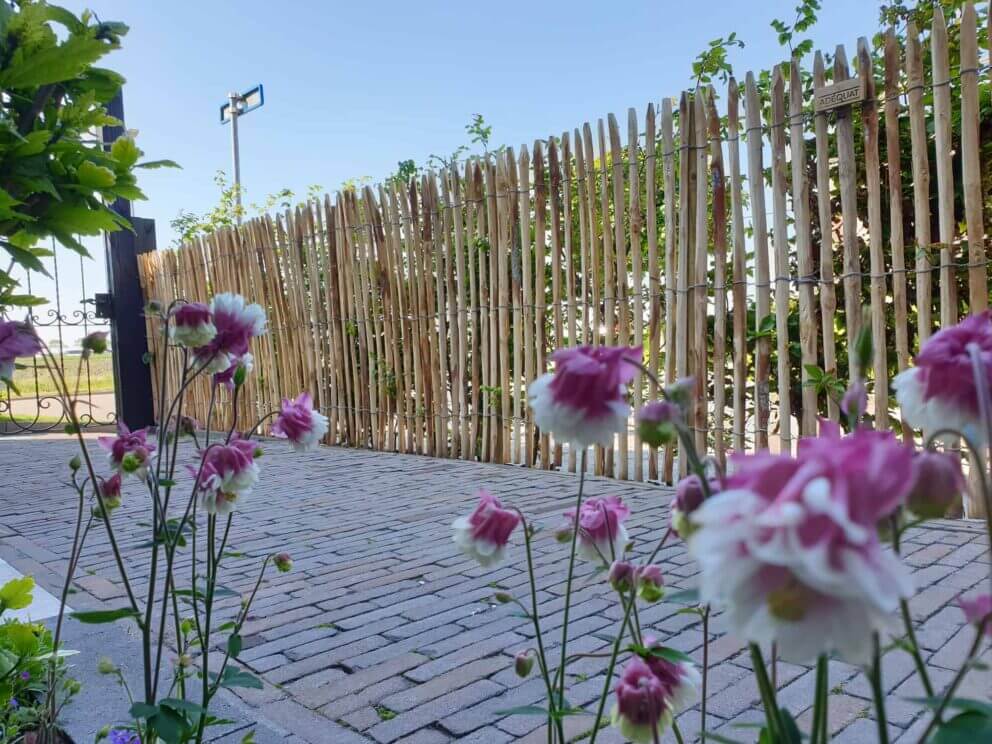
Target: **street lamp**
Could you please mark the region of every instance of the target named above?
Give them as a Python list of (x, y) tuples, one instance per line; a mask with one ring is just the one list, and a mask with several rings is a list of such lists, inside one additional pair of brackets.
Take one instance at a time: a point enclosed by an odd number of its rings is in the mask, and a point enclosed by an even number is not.
[(233, 179), (237, 209), (237, 222), (241, 224), (242, 207), (240, 177), (240, 162), (238, 132), (238, 118), (243, 115), (260, 107), (264, 104), (264, 91), (261, 83), (243, 93), (229, 92), (228, 101), (220, 106), (220, 120), (222, 124), (231, 122), (232, 142)]

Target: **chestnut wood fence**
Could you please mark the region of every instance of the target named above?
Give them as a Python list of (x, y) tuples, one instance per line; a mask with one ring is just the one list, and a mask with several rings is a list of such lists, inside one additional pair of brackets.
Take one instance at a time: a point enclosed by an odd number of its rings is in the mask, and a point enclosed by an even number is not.
[[(768, 85), (750, 73), (720, 95), (705, 87), (628, 114), (625, 123), (612, 115), (517, 150), (505, 149), (411, 181), (350, 190), (171, 249), (141, 256), (141, 278), (147, 298), (205, 299), (217, 291), (237, 291), (267, 307), (271, 332), (254, 344), (256, 379), (238, 402), (242, 423), (276, 406), (281, 395), (308, 389), (332, 422), (328, 442), (378, 449), (575, 470), (576, 454), (534, 426), (526, 401), (527, 383), (548, 370), (551, 351), (572, 344), (643, 344), (647, 367), (664, 382), (691, 375), (697, 384), (691, 423), (699, 440), (723, 458), (729, 450), (794, 449), (799, 436), (814, 432), (818, 416), (838, 416), (837, 400), (816, 367), (846, 382), (853, 363), (847, 350), (863, 324), (870, 324), (875, 340), (870, 384), (873, 414), (880, 428), (899, 425), (889, 375), (910, 365), (914, 351), (935, 329), (988, 305), (988, 262), (985, 239), (989, 122), (989, 74), (974, 7), (970, 3), (948, 28), (940, 12), (922, 33), (910, 23), (905, 48), (891, 31), (878, 51), (861, 41), (850, 65), (843, 46), (831, 56), (833, 82), (861, 73), (864, 100), (817, 114), (812, 93), (830, 78), (824, 55), (816, 53), (811, 78), (796, 64), (776, 67)], [(590, 458), (590, 469), (622, 478), (672, 478), (673, 455), (644, 447), (632, 431)], [(210, 395), (206, 383), (194, 386), (189, 414), (205, 418)], [(634, 408), (657, 396), (656, 384), (645, 377), (634, 382)], [(925, 77), (924, 55), (931, 55), (933, 74)], [(961, 52), (949, 56), (949, 33)], [(180, 369), (167, 371), (174, 386)]]

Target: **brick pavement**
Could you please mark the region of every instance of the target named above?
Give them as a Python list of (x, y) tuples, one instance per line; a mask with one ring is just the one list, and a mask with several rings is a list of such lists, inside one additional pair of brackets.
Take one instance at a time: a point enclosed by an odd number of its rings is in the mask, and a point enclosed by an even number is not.
[[(265, 690), (237, 691), (258, 717), (296, 742), (430, 744), (457, 741), (485, 744), (547, 741), (540, 717), (499, 714), (501, 710), (543, 701), (543, 685), (537, 677), (519, 681), (512, 669), (512, 654), (535, 643), (529, 623), (491, 600), (496, 584), (522, 597), (527, 585), (519, 540), (510, 551), (511, 561), (486, 571), (459, 553), (451, 541), (450, 522), (473, 506), (475, 489), (484, 485), (540, 523), (553, 527), (574, 499), (575, 476), (519, 468), (333, 448), (295, 456), (284, 443), (271, 442), (262, 461), (262, 483), (235, 521), (231, 546), (254, 556), (285, 549), (294, 554), (294, 571), (265, 581), (245, 630), (241, 662), (264, 678)], [(0, 438), (0, 556), (50, 589), (56, 587), (71, 538), (72, 494), (54, 477), (71, 454), (71, 444), (60, 438)], [(905, 559), (915, 569), (920, 592), (912, 604), (921, 643), (943, 685), (970, 638), (953, 598), (981, 582), (989, 570), (982, 530), (971, 522), (942, 522), (906, 533)], [(711, 643), (710, 728), (733, 738), (747, 738), (750, 731), (733, 726), (759, 720), (758, 697), (741, 642), (724, 634)], [(604, 582), (583, 563), (572, 613), (572, 650), (595, 652), (607, 648), (620, 616)], [(856, 668), (831, 661), (831, 727), (838, 742), (875, 742), (868, 686)], [(630, 505), (639, 554), (650, 549), (666, 524), (670, 492), (660, 487), (590, 478), (589, 495), (620, 494)], [(554, 655), (560, 626), (566, 552), (545, 529), (535, 540), (544, 626)], [(73, 602), (78, 607), (119, 604), (121, 591), (104, 537), (96, 532), (84, 553)], [(897, 650), (885, 656), (885, 684), (895, 694), (888, 711), (894, 742), (914, 742), (922, 724), (905, 698), (920, 694), (909, 656)], [(664, 601), (641, 611), (641, 624), (672, 646), (697, 656), (703, 642), (699, 620)], [(809, 669), (780, 662), (777, 670), (782, 700), (803, 724), (808, 724), (815, 677)], [(575, 706), (592, 704), (604, 684), (604, 659), (590, 658), (570, 666), (569, 699)], [(133, 486), (116, 518), (127, 554), (136, 555), (145, 500)], [(696, 570), (679, 543), (660, 552), (670, 588), (692, 587)], [(224, 584), (240, 593), (254, 581), (255, 559), (229, 560)], [(990, 697), (992, 673), (976, 670), (965, 684), (964, 695)], [(569, 731), (580, 739), (592, 724), (589, 716), (567, 718)], [(700, 727), (697, 711), (680, 717), (682, 732), (693, 737)], [(597, 739), (607, 744), (623, 741), (610, 729)], [(238, 598), (225, 599), (225, 613), (234, 612)], [(135, 582), (139, 592), (144, 578), (135, 564)]]

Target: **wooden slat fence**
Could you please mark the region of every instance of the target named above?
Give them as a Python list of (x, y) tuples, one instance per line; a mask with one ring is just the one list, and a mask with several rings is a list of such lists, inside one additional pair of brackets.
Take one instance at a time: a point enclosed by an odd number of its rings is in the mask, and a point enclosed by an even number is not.
[[(811, 75), (794, 62), (776, 67), (768, 79), (748, 73), (742, 86), (732, 79), (723, 95), (706, 86), (628, 113), (625, 134), (614, 114), (515, 151), (509, 148), (409, 181), (350, 190), (140, 259), (146, 297), (204, 299), (219, 291), (238, 291), (267, 307), (271, 331), (254, 349), (258, 380), (237, 403), (243, 423), (275, 407), (279, 393), (309, 389), (332, 422), (328, 442), (375, 449), (576, 470), (578, 460), (565, 444), (535, 429), (526, 401), (527, 383), (549, 369), (552, 350), (574, 344), (644, 344), (646, 366), (666, 383), (687, 375), (696, 379), (697, 404), (689, 417), (699, 440), (723, 459), (730, 450), (794, 449), (799, 436), (814, 432), (818, 416), (838, 416), (837, 398), (811, 384), (817, 366), (845, 381), (855, 362), (847, 351), (862, 324), (869, 323), (875, 338), (871, 410), (880, 427), (900, 426), (888, 383), (935, 328), (988, 305), (989, 161), (983, 161), (991, 126), (986, 40), (971, 2), (948, 28), (939, 8), (925, 34), (909, 23), (904, 49), (891, 30), (875, 52), (862, 39), (850, 69), (844, 48), (815, 56)], [(677, 453), (651, 451), (632, 433), (590, 457), (591, 470), (622, 478), (671, 480), (679, 474)], [(864, 100), (816, 114), (812, 90), (830, 81), (862, 76)], [(189, 413), (204, 419), (211, 401), (206, 383), (194, 386)], [(642, 375), (634, 384), (633, 408), (657, 396), (656, 384)]]

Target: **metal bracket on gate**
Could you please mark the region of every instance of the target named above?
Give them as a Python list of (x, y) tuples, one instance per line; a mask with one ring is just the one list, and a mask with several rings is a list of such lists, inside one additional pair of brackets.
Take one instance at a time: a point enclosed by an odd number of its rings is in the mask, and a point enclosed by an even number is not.
[(113, 296), (109, 293), (96, 293), (93, 299), (94, 309), (94, 313), (96, 317), (104, 319), (113, 319)]

